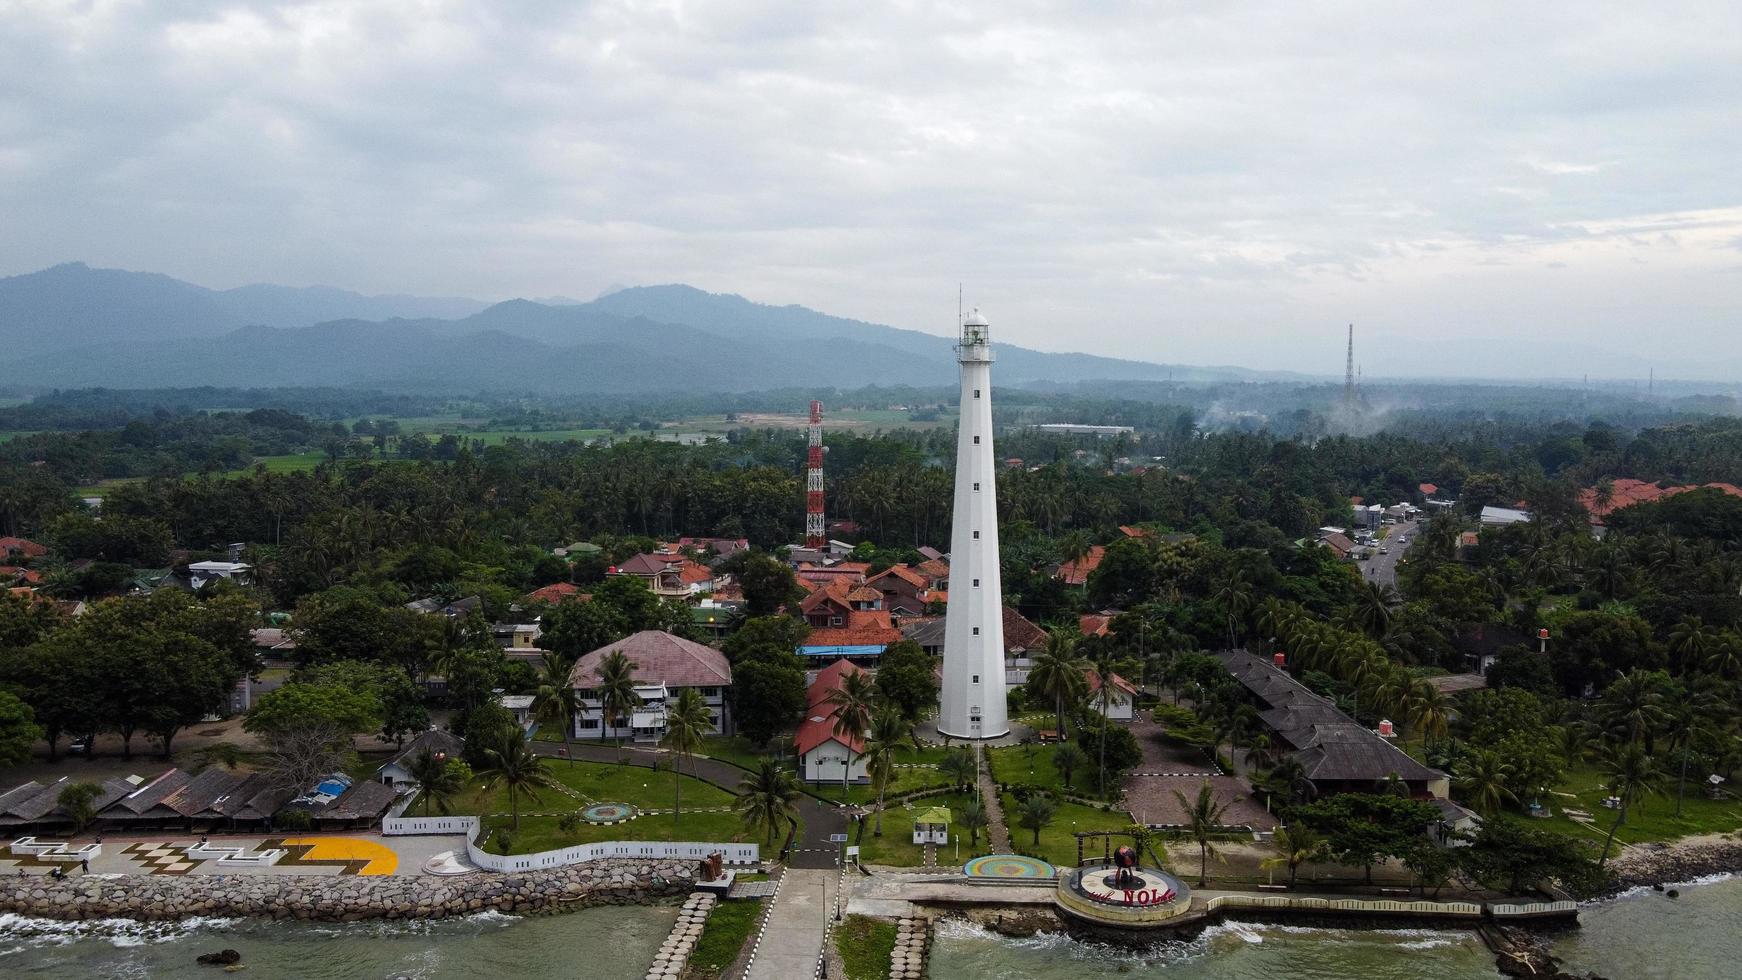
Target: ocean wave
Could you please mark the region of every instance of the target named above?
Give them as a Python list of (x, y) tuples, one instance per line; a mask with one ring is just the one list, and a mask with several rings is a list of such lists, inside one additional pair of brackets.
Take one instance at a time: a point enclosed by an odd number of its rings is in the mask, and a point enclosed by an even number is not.
[(1008, 937), (968, 920), (949, 918), (938, 921), (934, 933), (938, 938), (993, 943), (1016, 949), (1051, 953), (1087, 964), (1112, 964), (1136, 966), (1164, 966), (1207, 953), (1211, 933), (1228, 928), (1226, 924), (1211, 927), (1192, 940), (1162, 940), (1148, 946), (1136, 949), (1080, 939), (1063, 932), (1042, 932), (1026, 937)]
[(1660, 887), (1649, 885), (1636, 885), (1611, 895), (1582, 902), (1580, 907), (1593, 907), (1611, 902), (1657, 894), (1669, 889), (1683, 889), (1716, 884), (1736, 879), (1738, 875), (1734, 872), (1718, 872), (1680, 881), (1662, 883)]
[(77, 921), (68, 921), (7, 913), (0, 915), (0, 942), (8, 944), (0, 955), (49, 946), (61, 946), (88, 939), (106, 940), (118, 949), (173, 941), (200, 932), (229, 930), (244, 920), (236, 918), (198, 917), (160, 922), (143, 922), (119, 918)]

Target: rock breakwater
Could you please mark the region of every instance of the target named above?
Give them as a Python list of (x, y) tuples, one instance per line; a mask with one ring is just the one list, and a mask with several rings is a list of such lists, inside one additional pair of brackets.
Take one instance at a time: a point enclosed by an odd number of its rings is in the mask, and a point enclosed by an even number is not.
[(1742, 835), (1697, 835), (1667, 844), (1646, 844), (1632, 846), (1623, 854), (1610, 862), (1609, 868), (1614, 872), (1613, 892), (1635, 887), (1693, 881), (1711, 876), (1742, 872)]
[(439, 919), (488, 911), (526, 914), (598, 905), (636, 904), (687, 893), (693, 884), (694, 862), (614, 859), (545, 870), (506, 874), (481, 872), (459, 877), (407, 876), (203, 875), (199, 876), (88, 875), (56, 880), (43, 876), (0, 878), (0, 911), (67, 920), (122, 918), (143, 921), (166, 921), (197, 916), (248, 917), (344, 922), (371, 920)]

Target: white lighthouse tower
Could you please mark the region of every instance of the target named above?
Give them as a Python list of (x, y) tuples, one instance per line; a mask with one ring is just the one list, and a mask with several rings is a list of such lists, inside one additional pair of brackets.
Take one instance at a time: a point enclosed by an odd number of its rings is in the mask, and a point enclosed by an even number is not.
[(990, 374), (992, 361), (987, 320), (975, 309), (964, 319), (957, 351), (961, 372), (961, 385), (946, 626), (938, 727), (941, 734), (964, 739), (992, 739), (1008, 734), (1004, 657), (1003, 621), (992, 426)]

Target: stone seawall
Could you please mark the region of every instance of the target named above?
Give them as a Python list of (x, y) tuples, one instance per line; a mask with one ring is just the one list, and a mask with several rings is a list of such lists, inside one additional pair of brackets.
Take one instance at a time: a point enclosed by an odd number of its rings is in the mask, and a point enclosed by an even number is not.
[(689, 892), (693, 883), (694, 863), (622, 859), (545, 870), (506, 874), (481, 872), (456, 877), (408, 876), (206, 875), (172, 877), (145, 875), (76, 875), (59, 881), (43, 876), (0, 878), (0, 911), (67, 920), (118, 918), (157, 922), (196, 916), (251, 917), (347, 922), (374, 919), (437, 919), (488, 911), (532, 913), (595, 905), (636, 904)]

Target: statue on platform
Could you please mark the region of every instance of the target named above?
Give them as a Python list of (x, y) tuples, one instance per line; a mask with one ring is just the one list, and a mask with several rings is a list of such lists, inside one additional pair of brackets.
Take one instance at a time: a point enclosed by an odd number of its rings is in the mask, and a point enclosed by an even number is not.
[(1116, 868), (1116, 876), (1115, 887), (1127, 888), (1136, 886), (1142, 883), (1136, 874), (1136, 870), (1139, 864), (1139, 857), (1134, 848), (1126, 845), (1118, 847), (1113, 855), (1113, 861)]

